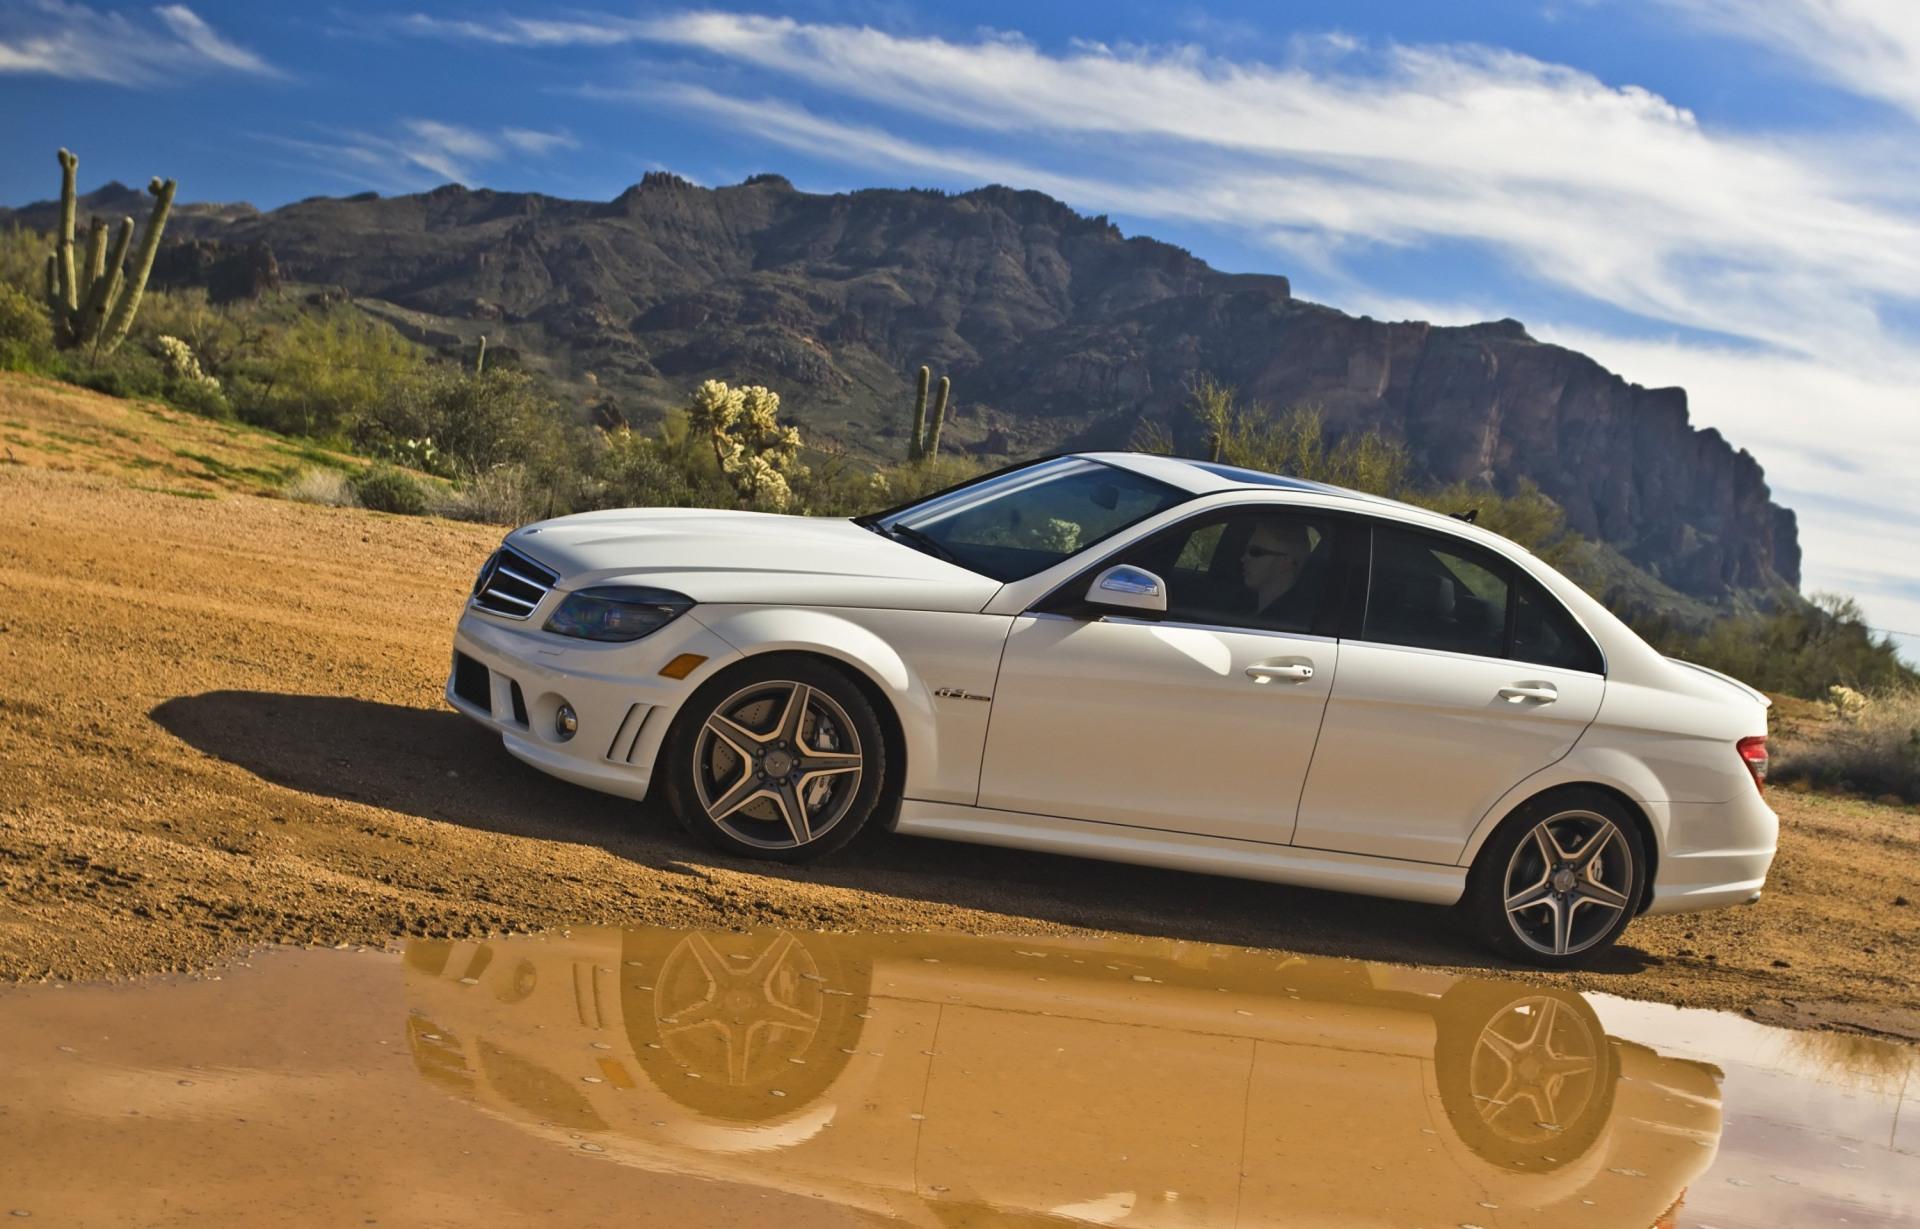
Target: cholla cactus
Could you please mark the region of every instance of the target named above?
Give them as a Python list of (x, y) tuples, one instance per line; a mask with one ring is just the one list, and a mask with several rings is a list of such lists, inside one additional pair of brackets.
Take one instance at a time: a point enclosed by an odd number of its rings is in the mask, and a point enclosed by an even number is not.
[(197, 385), (210, 390), (219, 390), (220, 384), (216, 378), (204, 372), (188, 343), (178, 338), (164, 335), (158, 338), (156, 344), (169, 376), (179, 383)]
[(709, 380), (698, 386), (686, 410), (689, 429), (707, 434), (720, 472), (732, 482), (742, 499), (754, 506), (783, 511), (792, 500), (791, 481), (805, 476), (809, 470), (798, 461), (802, 440), (797, 428), (781, 425), (778, 420), (779, 394), (762, 386), (731, 387), (720, 381)]
[(1828, 701), (1838, 718), (1849, 722), (1858, 720), (1871, 704), (1867, 696), (1853, 689), (1843, 685), (1833, 685), (1828, 688)]
[(91, 346), (96, 355), (110, 353), (127, 337), (142, 297), (177, 188), (176, 181), (152, 178), (148, 190), (156, 199), (130, 277), (124, 267), (134, 231), (133, 219), (123, 218), (109, 253), (104, 221), (91, 220), (84, 263), (76, 262), (74, 233), (77, 207), (77, 157), (64, 148), (58, 152), (62, 175), (60, 227), (47, 273), (47, 295), (55, 326), (56, 342), (65, 347)]
[(727, 468), (730, 455), (737, 451), (730, 433), (743, 408), (744, 398), (742, 393), (717, 380), (707, 380), (697, 388), (687, 407), (687, 419), (690, 430), (705, 433), (713, 446), (717, 463), (724, 472)]

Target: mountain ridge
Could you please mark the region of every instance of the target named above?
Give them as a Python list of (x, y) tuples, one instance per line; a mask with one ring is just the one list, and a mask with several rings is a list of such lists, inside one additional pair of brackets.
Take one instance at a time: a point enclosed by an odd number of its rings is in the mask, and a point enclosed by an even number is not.
[[(1318, 404), (1334, 432), (1369, 427), (1406, 442), (1419, 480), (1480, 482), (1506, 492), (1528, 478), (1565, 507), (1570, 527), (1606, 543), (1677, 591), (1709, 600), (1798, 586), (1800, 557), (1794, 513), (1774, 503), (1757, 459), (1690, 421), (1685, 391), (1636, 386), (1575, 351), (1535, 340), (1513, 319), (1461, 326), (1379, 321), (1296, 299), (1283, 275), (1219, 271), (1180, 247), (1120, 229), (1039, 192), (992, 185), (967, 192), (877, 188), (837, 194), (803, 193), (778, 174), (711, 189), (656, 171), (605, 203), (450, 185), (404, 196), (315, 197), (263, 212), (242, 204), (178, 206), (155, 276), (157, 286), (200, 284), (221, 295), (258, 293), (282, 282), (335, 287), (419, 340), (453, 351), (483, 334), (578, 397), (610, 405), (625, 420), (647, 422), (706, 377), (770, 384), (811, 437), (879, 457), (902, 455), (913, 371), (923, 362), (956, 381), (948, 443), (989, 457), (1124, 443), (1142, 421), (1171, 419), (1193, 378), (1205, 373), (1268, 405)], [(0, 224), (51, 225), (54, 203), (0, 211)], [(80, 201), (82, 216), (138, 195), (113, 185)]]

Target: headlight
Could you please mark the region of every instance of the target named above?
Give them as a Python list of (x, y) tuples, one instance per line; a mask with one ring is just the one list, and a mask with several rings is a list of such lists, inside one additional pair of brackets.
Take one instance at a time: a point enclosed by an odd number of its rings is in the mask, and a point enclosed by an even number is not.
[(637, 640), (663, 627), (695, 603), (684, 595), (666, 590), (636, 586), (606, 586), (586, 589), (569, 594), (547, 620), (544, 630), (561, 635), (595, 641), (622, 642)]

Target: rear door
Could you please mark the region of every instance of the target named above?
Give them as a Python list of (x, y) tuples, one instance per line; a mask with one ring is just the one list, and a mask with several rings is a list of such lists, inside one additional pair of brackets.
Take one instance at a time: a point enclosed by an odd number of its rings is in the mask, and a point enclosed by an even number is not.
[(1604, 688), (1603, 664), (1592, 640), (1544, 589), (1504, 559), (1459, 538), (1400, 525), (1376, 522), (1361, 633), (1342, 642), (1339, 670), (1300, 807), (1295, 845), (1444, 864), (1456, 863), (1479, 819), (1514, 785), (1567, 754), (1598, 712)]

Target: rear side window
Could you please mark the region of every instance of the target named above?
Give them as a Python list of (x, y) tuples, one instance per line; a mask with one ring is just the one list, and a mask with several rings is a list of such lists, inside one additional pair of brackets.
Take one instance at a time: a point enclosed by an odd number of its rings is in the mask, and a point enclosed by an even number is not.
[(1361, 638), (1384, 643), (1494, 657), (1505, 656), (1508, 606), (1508, 569), (1492, 556), (1433, 536), (1376, 525), (1369, 590)]
[(1565, 609), (1531, 581), (1522, 581), (1518, 589), (1514, 608), (1512, 657), (1518, 660), (1546, 666), (1604, 674), (1602, 658), (1596, 644)]
[(1370, 578), (1361, 638), (1377, 642), (1522, 661), (1545, 666), (1603, 674), (1604, 664), (1597, 645), (1565, 608), (1532, 579), (1498, 556), (1440, 535), (1375, 524)]

